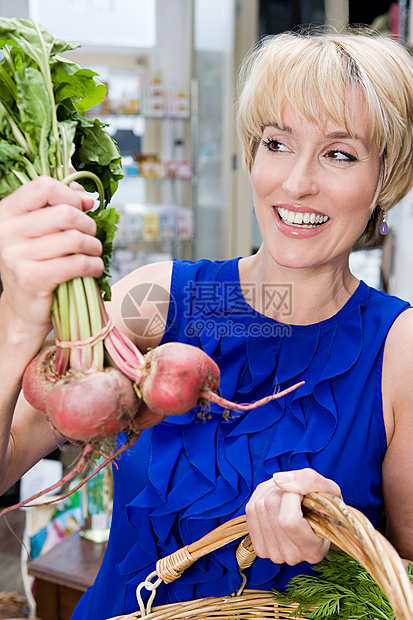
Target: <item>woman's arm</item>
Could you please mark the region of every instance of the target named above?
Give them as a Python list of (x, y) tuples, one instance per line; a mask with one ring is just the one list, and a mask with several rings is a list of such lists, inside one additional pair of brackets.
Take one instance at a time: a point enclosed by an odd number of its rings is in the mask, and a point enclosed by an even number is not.
[(383, 407), (387, 433), (388, 447), (383, 464), (383, 487), (387, 520), (387, 536), (403, 559), (413, 560), (413, 310), (407, 310), (398, 317), (390, 331), (386, 343), (383, 364)]
[(85, 192), (75, 191), (52, 179), (44, 177), (27, 184), (0, 202), (0, 268), (3, 290), (0, 300), (0, 492), (4, 492), (28, 469), (56, 446), (58, 439), (43, 416), (29, 406), (20, 395), (22, 376), (25, 368), (41, 347), (51, 328), (50, 313), (53, 291), (59, 283), (77, 276), (89, 276), (98, 277), (102, 271), (101, 244), (95, 237), (95, 222), (83, 212), (93, 206), (93, 201)]
[[(24, 186), (0, 203), (0, 270), (4, 290), (0, 300), (0, 495), (40, 459), (53, 450), (64, 438), (57, 436), (44, 415), (32, 408), (25, 400), (21, 392), (21, 381), (25, 368), (41, 347), (51, 328), (50, 313), (53, 291), (60, 283), (81, 276), (99, 277), (102, 271), (101, 244), (95, 237), (95, 222), (83, 212), (93, 207), (94, 202), (84, 191), (75, 191), (52, 179), (41, 178)], [(172, 263), (166, 262), (146, 266), (137, 270), (114, 286), (112, 300), (108, 305), (108, 311), (115, 324), (131, 338), (142, 351), (155, 347), (161, 340), (167, 317)], [(142, 285), (147, 288), (158, 284), (157, 293), (162, 292), (162, 304), (156, 305), (150, 299), (136, 305), (136, 317), (149, 325), (156, 311), (157, 328), (155, 336), (149, 329), (147, 333), (125, 319), (125, 313), (122, 309), (125, 298), (131, 295), (138, 303), (137, 290)], [(128, 319), (133, 317), (128, 309)]]

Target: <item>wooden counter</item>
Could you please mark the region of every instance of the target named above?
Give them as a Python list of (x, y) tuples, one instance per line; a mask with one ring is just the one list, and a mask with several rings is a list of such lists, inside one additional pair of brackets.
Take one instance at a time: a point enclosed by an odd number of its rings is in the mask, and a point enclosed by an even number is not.
[(77, 603), (87, 588), (93, 584), (103, 558), (107, 543), (94, 543), (83, 538), (75, 531), (44, 555), (38, 557), (29, 564), (28, 573), (35, 578), (35, 590), (34, 594), (37, 607), (37, 617), (42, 620), (69, 620)]

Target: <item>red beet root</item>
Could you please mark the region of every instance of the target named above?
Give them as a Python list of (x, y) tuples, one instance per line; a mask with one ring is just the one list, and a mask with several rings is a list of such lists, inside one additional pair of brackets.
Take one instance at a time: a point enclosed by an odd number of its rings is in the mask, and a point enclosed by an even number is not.
[(71, 440), (87, 443), (100, 438), (105, 438), (128, 429), (139, 408), (139, 401), (131, 381), (116, 368), (107, 368), (102, 372), (95, 372), (80, 375), (74, 374), (62, 379), (53, 385), (46, 398), (46, 414), (52, 425), (64, 436)]
[(144, 402), (156, 413), (166, 416), (183, 414), (189, 411), (202, 400), (216, 403), (225, 409), (246, 411), (259, 407), (292, 391), (305, 382), (301, 382), (282, 391), (264, 398), (251, 404), (240, 404), (229, 401), (216, 394), (220, 380), (220, 371), (215, 362), (202, 350), (191, 345), (180, 343), (167, 343), (156, 348), (145, 355), (145, 368), (139, 386)]
[(56, 347), (46, 347), (29, 363), (23, 376), (22, 386), (24, 394), (29, 403), (36, 409), (44, 413), (46, 412), (46, 399), (55, 382), (51, 380), (52, 378), (52, 366), (55, 355)]
[[(31, 501), (70, 480), (80, 473), (104, 439), (124, 432), (127, 437), (122, 447), (109, 455), (99, 469), (107, 465), (137, 440), (141, 430), (156, 425), (168, 416), (185, 414), (202, 401), (214, 402), (225, 408), (236, 410), (250, 410), (280, 397), (297, 388), (302, 382), (251, 404), (239, 404), (228, 401), (217, 394), (220, 380), (219, 366), (203, 351), (196, 347), (180, 343), (169, 343), (158, 347), (139, 359), (134, 366), (130, 363), (126, 367), (131, 374), (140, 378), (135, 382), (136, 390), (142, 394), (142, 399), (138, 398), (133, 381), (117, 368), (109, 367), (101, 371), (84, 372), (69, 370), (66, 375), (58, 379), (54, 370), (55, 348), (44, 349), (27, 367), (23, 381), (23, 391), (28, 402), (34, 407), (45, 413), (53, 426), (61, 434), (73, 442), (84, 446), (79, 462), (67, 476), (48, 489), (21, 503), (0, 512), (0, 516)], [(99, 470), (94, 470), (91, 477)], [(77, 488), (85, 483), (86, 478)]]
[(168, 343), (151, 350), (145, 357), (145, 368), (144, 375), (138, 385), (144, 401), (150, 409), (163, 416), (184, 414), (196, 406), (203, 392), (215, 391), (219, 388), (220, 372), (215, 362), (202, 350), (193, 346), (180, 343)]

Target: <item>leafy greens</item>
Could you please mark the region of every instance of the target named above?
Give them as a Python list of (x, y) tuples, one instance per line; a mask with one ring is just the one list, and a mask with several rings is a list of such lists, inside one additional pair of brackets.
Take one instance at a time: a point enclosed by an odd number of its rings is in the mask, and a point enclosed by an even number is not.
[[(363, 566), (347, 554), (341, 551), (329, 551), (329, 559), (325, 559), (315, 566), (315, 570), (319, 575), (299, 575), (293, 578), (288, 585), (286, 592), (275, 592), (277, 602), (289, 605), (298, 603), (298, 608), (291, 617), (298, 617), (302, 615), (307, 618), (335, 620), (395, 620), (395, 616), (387, 598), (375, 581)], [(408, 567), (408, 574), (413, 582), (413, 562)]]
[[(99, 192), (100, 206), (91, 213), (98, 226), (98, 237), (103, 241), (104, 251), (105, 272), (98, 283), (106, 298), (110, 298), (109, 279), (109, 265), (112, 254), (112, 244), (119, 216), (114, 209), (106, 209), (122, 177), (121, 156), (118, 148), (99, 120), (86, 118), (85, 113), (104, 99), (106, 92), (105, 86), (96, 79), (97, 73), (59, 55), (79, 47), (79, 43), (70, 43), (56, 38), (34, 20), (0, 17), (0, 48), (3, 54), (0, 64), (0, 199), (8, 195), (21, 185), (41, 175), (47, 175), (67, 183), (74, 179), (82, 184), (88, 192)], [(70, 165), (76, 170), (77, 174), (71, 174)]]

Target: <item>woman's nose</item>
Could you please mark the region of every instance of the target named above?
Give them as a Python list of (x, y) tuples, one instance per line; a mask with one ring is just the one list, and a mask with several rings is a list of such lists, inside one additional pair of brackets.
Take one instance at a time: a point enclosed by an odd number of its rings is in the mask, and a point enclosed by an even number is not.
[(313, 195), (318, 193), (318, 183), (316, 175), (315, 165), (308, 159), (303, 157), (301, 158), (298, 157), (292, 164), (292, 166), (287, 175), (283, 183), (283, 189), (288, 193), (291, 198), (296, 200), (307, 195)]

